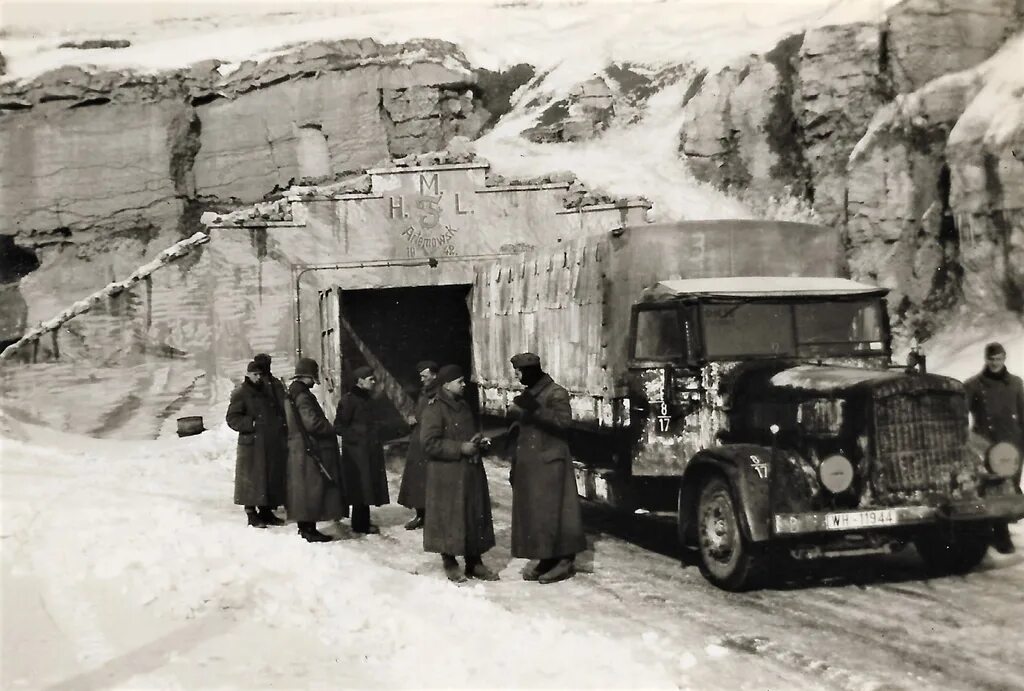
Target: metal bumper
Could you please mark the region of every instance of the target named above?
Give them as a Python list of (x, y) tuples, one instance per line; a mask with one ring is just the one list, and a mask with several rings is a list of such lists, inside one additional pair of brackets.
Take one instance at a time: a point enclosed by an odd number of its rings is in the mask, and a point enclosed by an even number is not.
[(814, 513), (787, 513), (774, 515), (774, 533), (778, 536), (818, 533), (837, 533), (948, 521), (961, 521), (991, 519), (1017, 520), (1024, 517), (1024, 495), (1015, 494), (1004, 496), (992, 496), (977, 500), (952, 503), (936, 507), (920, 505), (862, 510)]
[(939, 513), (940, 517), (952, 520), (967, 520), (979, 518), (996, 518), (1014, 521), (1024, 517), (1024, 495), (1018, 494), (999, 496), (991, 496), (975, 501), (954, 503), (942, 508)]

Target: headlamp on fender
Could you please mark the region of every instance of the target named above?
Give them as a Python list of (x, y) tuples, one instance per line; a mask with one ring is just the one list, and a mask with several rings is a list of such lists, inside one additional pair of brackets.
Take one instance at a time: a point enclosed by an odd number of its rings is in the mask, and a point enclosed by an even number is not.
[(993, 474), (1005, 478), (1013, 477), (1019, 470), (1021, 466), (1021, 455), (1017, 447), (1008, 442), (999, 442), (989, 447), (985, 455), (985, 462), (987, 469)]

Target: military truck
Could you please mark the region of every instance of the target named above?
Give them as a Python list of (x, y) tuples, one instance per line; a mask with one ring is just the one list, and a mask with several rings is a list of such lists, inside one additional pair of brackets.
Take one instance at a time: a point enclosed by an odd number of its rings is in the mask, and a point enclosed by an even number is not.
[(933, 573), (964, 573), (984, 557), (993, 520), (1024, 517), (1024, 500), (1012, 477), (1021, 464), (1020, 451), (1005, 444), (986, 449), (970, 443), (964, 390), (957, 380), (893, 365), (885, 289), (843, 279), (840, 240), (836, 230), (807, 224), (748, 221), (708, 221), (627, 228), (479, 266), (469, 295), (474, 370), (482, 412), (502, 417), (521, 388), (508, 361), (514, 352), (536, 351), (552, 377), (571, 392), (574, 423), (571, 439), (580, 495), (629, 510), (675, 511), (682, 544), (695, 551), (704, 577), (721, 588), (740, 591), (763, 582), (776, 558), (806, 560), (893, 552), (912, 542)]

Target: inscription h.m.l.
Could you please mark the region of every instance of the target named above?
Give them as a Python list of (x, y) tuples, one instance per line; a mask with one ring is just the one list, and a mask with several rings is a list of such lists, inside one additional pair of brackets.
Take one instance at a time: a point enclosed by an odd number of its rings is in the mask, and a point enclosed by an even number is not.
[(389, 219), (400, 223), (400, 235), (406, 242), (406, 251), (408, 257), (429, 256), (437, 254), (452, 255), (458, 254), (456, 239), (460, 229), (450, 224), (441, 221), (445, 211), (444, 200), (453, 199), (452, 207), (449, 211), (456, 216), (469, 215), (473, 213), (466, 205), (463, 192), (454, 192), (448, 198), (440, 187), (440, 176), (436, 173), (418, 173), (418, 193), (392, 195), (387, 197)]

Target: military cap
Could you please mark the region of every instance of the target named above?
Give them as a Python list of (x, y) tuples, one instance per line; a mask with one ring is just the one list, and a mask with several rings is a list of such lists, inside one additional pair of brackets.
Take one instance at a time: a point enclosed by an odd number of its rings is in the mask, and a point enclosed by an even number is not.
[(438, 378), (441, 384), (449, 383), (465, 376), (461, 367), (453, 364), (449, 364), (439, 368)]
[(249, 362), (246, 369), (246, 373), (257, 372), (261, 372), (259, 373), (265, 372), (259, 362), (253, 361)]
[(513, 356), (510, 360), (513, 367), (518, 369), (526, 367), (536, 366), (540, 366), (541, 362), (539, 356), (533, 353), (525, 352)]
[(315, 359), (309, 358), (301, 358), (297, 361), (294, 377), (307, 376), (312, 377), (315, 381), (319, 381), (319, 366)]
[(354, 381), (358, 381), (365, 378), (369, 377), (374, 376), (373, 370), (368, 366), (363, 366), (356, 368), (353, 372)]
[(437, 373), (439, 369), (439, 365), (435, 362), (430, 360), (425, 360), (416, 363), (415, 370), (418, 374), (424, 370), (429, 370), (435, 373)]
[(986, 358), (994, 357), (1000, 355), (1005, 355), (1006, 352), (1004, 347), (999, 342), (991, 342), (986, 345), (984, 353)]
[(270, 373), (272, 359), (270, 355), (265, 353), (259, 353), (254, 356), (253, 362), (260, 366), (261, 370), (266, 373)]

